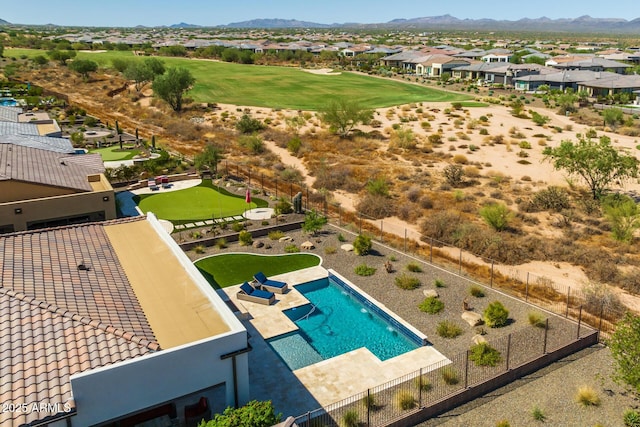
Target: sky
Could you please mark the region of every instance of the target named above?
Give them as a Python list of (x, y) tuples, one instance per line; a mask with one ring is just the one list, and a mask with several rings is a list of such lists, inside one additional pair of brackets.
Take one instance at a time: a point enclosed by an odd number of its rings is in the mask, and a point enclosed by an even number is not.
[[(132, 27), (137, 25), (154, 26), (170, 25), (183, 22), (203, 26), (215, 26), (261, 18), (294, 19), (326, 24), (351, 22), (358, 23), (382, 23), (398, 18), (410, 18), (434, 16), (449, 14), (461, 19), (476, 19), (483, 18), (516, 20), (522, 18), (575, 18), (586, 14), (596, 18), (622, 18), (630, 20), (640, 17), (640, 0), (588, 0), (576, 1), (536, 0), (529, 2), (490, 2), (478, 0), (406, 0), (398, 2), (387, 0), (184, 0), (180, 1), (158, 0), (110, 0), (104, 1), (54, 0), (31, 0), (22, 8), (15, 1), (10, 8), (0, 7), (0, 18), (12, 23), (41, 25), (50, 24), (69, 26), (93, 26)], [(526, 9), (515, 5), (530, 5)], [(0, 4), (11, 0), (0, 0)]]

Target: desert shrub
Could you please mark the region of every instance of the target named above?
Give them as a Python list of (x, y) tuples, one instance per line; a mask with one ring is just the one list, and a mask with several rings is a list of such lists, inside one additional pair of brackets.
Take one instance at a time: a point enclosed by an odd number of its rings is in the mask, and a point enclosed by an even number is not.
[(579, 387), (575, 397), (576, 402), (584, 406), (600, 406), (601, 400), (597, 392), (590, 386), (585, 385), (580, 387)]
[(425, 196), (420, 199), (420, 207), (424, 209), (432, 209), (433, 207), (433, 202), (429, 197)]
[(502, 359), (500, 352), (485, 342), (474, 345), (470, 348), (469, 359), (475, 362), (476, 366), (489, 366), (493, 367), (501, 363)]
[(420, 198), (421, 193), (421, 189), (418, 187), (413, 186), (407, 191), (406, 196), (408, 200), (414, 203), (418, 201)]
[(290, 244), (292, 245), (287, 245), (284, 249), (285, 252), (288, 253), (295, 253), (300, 252), (300, 248), (296, 245), (294, 244)]
[(288, 214), (293, 212), (292, 205), (286, 199), (282, 198), (280, 198), (274, 209), (276, 214)]
[(432, 297), (426, 297), (424, 301), (419, 304), (419, 309), (423, 312), (430, 314), (436, 314), (443, 310), (445, 305), (439, 298), (431, 296)]
[(287, 148), (289, 152), (295, 155), (299, 153), (301, 146), (302, 148), (302, 143), (301, 139), (297, 136), (294, 136), (287, 144)]
[(496, 427), (511, 427), (511, 426), (508, 420), (504, 419), (502, 420), (501, 420), (496, 423)]
[(408, 271), (417, 273), (422, 272), (422, 269), (420, 265), (414, 262), (411, 262), (405, 266)]
[(415, 396), (411, 392), (404, 390), (400, 390), (395, 394), (394, 399), (394, 403), (396, 407), (402, 410), (406, 410), (413, 409), (417, 404)]
[(446, 287), (446, 286), (445, 282), (441, 279), (440, 278), (436, 278), (434, 281), (434, 286), (438, 288), (442, 288)]
[(236, 129), (244, 134), (250, 134), (264, 129), (265, 125), (259, 120), (251, 118), (248, 114), (244, 114), (241, 118), (236, 124)]
[(413, 290), (419, 287), (421, 284), (420, 280), (417, 277), (408, 275), (403, 273), (395, 277), (395, 283), (399, 288), (407, 290)]
[(442, 172), (445, 179), (448, 184), (454, 187), (460, 186), (464, 180), (464, 171), (461, 165), (457, 164), (450, 164), (445, 167)]
[(238, 142), (240, 146), (249, 150), (255, 154), (260, 154), (265, 152), (265, 145), (263, 141), (259, 136), (255, 135), (243, 135), (239, 137)]
[(285, 236), (285, 234), (283, 231), (279, 230), (273, 230), (275, 231), (270, 231), (268, 234), (268, 238), (271, 240), (278, 240), (281, 238)]
[(453, 162), (457, 164), (468, 164), (468, 159), (465, 155), (459, 154), (458, 154), (453, 157)]
[(484, 310), (483, 317), (485, 322), (489, 327), (494, 328), (506, 326), (508, 322), (509, 311), (498, 301), (494, 301)]
[(518, 144), (521, 149), (530, 149), (532, 148), (531, 144), (527, 141), (523, 140), (524, 141), (520, 141), (519, 144)]
[(462, 334), (462, 328), (453, 322), (445, 320), (441, 322), (437, 325), (436, 332), (440, 337), (445, 338), (454, 338)]
[(458, 228), (464, 223), (460, 212), (449, 210), (445, 210), (443, 211), (438, 211), (421, 222), (420, 226), (421, 230), (421, 234), (431, 237), (437, 240), (449, 242), (451, 241), (451, 236), (453, 236)]
[(379, 219), (394, 215), (396, 210), (396, 204), (391, 201), (388, 196), (377, 194), (366, 193), (359, 201), (356, 207), (357, 211), (373, 218)]
[(329, 246), (324, 249), (325, 254), (335, 254), (337, 252), (337, 248), (332, 246)]
[(546, 327), (546, 323), (545, 318), (539, 313), (535, 312), (531, 312), (529, 313), (528, 314), (528, 320), (530, 325), (541, 328), (545, 328)]
[(234, 222), (231, 227), (234, 232), (239, 232), (243, 230), (245, 228), (243, 223), (239, 222)]
[(346, 239), (342, 233), (339, 233), (337, 236), (338, 241), (341, 242), (346, 242)]
[(426, 392), (430, 391), (433, 387), (427, 375), (419, 375), (413, 379), (413, 383), (416, 389), (421, 390)]
[(226, 248), (227, 247), (227, 243), (226, 239), (222, 238), (220, 238), (216, 240), (215, 244), (217, 248), (222, 249)]
[(534, 420), (542, 422), (544, 422), (546, 418), (543, 411), (536, 405), (533, 409), (532, 408), (531, 414)]
[(371, 410), (376, 410), (379, 408), (378, 405), (376, 395), (372, 393), (369, 393), (362, 398), (362, 402), (365, 407)]
[(368, 266), (365, 264), (361, 264), (356, 267), (354, 271), (357, 275), (364, 276), (370, 276), (374, 274), (376, 272), (376, 268)]
[(372, 247), (372, 242), (370, 237), (363, 234), (359, 234), (355, 239), (353, 243), (354, 248), (354, 252), (358, 255), (362, 256), (366, 255), (371, 251)]
[(198, 245), (194, 247), (194, 252), (198, 254), (201, 254), (205, 252), (205, 247), (202, 245)]
[(340, 427), (358, 427), (359, 425), (359, 416), (357, 411), (353, 410), (348, 410), (343, 414), (341, 419), (340, 422)]
[(439, 133), (436, 133), (429, 135), (428, 140), (432, 145), (438, 145), (443, 143), (442, 139), (442, 135), (439, 134)]
[(627, 409), (623, 414), (623, 421), (625, 426), (628, 427), (640, 427), (640, 412), (635, 410), (629, 409)]
[(512, 213), (506, 205), (501, 203), (492, 203), (480, 208), (479, 213), (483, 220), (496, 231), (501, 231), (506, 229), (513, 215)]
[(533, 209), (532, 211), (545, 210), (551, 210), (557, 212), (570, 208), (570, 204), (569, 195), (566, 190), (556, 186), (551, 186), (535, 193), (532, 201)]
[(478, 298), (484, 297), (485, 295), (483, 288), (477, 285), (472, 285), (469, 289), (470, 296), (471, 295), (475, 297)]
[(251, 233), (245, 230), (239, 233), (238, 239), (241, 246), (247, 246), (252, 244), (252, 237)]
[(459, 373), (452, 367), (448, 366), (443, 368), (441, 373), (443, 381), (447, 384), (450, 385), (454, 385), (459, 383), (460, 379)]

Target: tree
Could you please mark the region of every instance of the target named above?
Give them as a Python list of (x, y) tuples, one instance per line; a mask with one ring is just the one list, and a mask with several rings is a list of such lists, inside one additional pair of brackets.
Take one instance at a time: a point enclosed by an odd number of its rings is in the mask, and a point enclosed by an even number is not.
[(82, 76), (85, 81), (88, 79), (90, 72), (94, 72), (98, 69), (98, 65), (96, 62), (89, 60), (77, 59), (72, 62), (69, 66), (70, 69), (76, 72)]
[(618, 323), (615, 331), (608, 343), (613, 357), (617, 365), (616, 370), (615, 378), (631, 386), (636, 393), (640, 393), (640, 316), (627, 312), (623, 318)]
[(73, 50), (53, 50), (46, 53), (52, 60), (59, 61), (61, 65), (65, 65), (69, 59), (75, 58), (77, 52)]
[(372, 242), (370, 237), (362, 234), (359, 234), (356, 238), (353, 243), (354, 251), (357, 255), (362, 256), (367, 255), (371, 251), (372, 247)]
[(318, 231), (327, 223), (327, 218), (325, 217), (315, 210), (311, 210), (306, 213), (305, 217), (305, 221), (301, 228), (306, 232), (311, 233), (314, 237)]
[(189, 70), (185, 68), (177, 67), (175, 68), (170, 68), (162, 75), (156, 77), (153, 83), (153, 87), (154, 95), (168, 103), (174, 111), (179, 112), (182, 110), (183, 99), (185, 92), (191, 88), (195, 82), (195, 78), (191, 74)]
[(551, 161), (556, 170), (562, 169), (570, 175), (578, 176), (586, 182), (590, 189), (594, 199), (599, 199), (604, 193), (607, 186), (615, 181), (621, 181), (638, 176), (638, 160), (633, 156), (619, 153), (615, 148), (611, 146), (610, 138), (603, 136), (596, 140), (580, 135), (577, 143), (567, 140), (562, 141), (556, 148), (547, 147), (543, 152), (546, 160)]
[(282, 414), (276, 414), (271, 401), (260, 401), (252, 400), (242, 407), (236, 409), (229, 407), (221, 414), (216, 414), (212, 420), (205, 423), (200, 424), (201, 427), (270, 427), (280, 422)]
[(4, 45), (0, 43), (0, 58), (2, 58), (4, 53)]
[(212, 143), (207, 143), (203, 151), (194, 157), (194, 161), (196, 169), (199, 170), (210, 169), (217, 177), (217, 165), (224, 157), (222, 150), (219, 147)]
[(361, 106), (358, 102), (344, 98), (337, 98), (330, 101), (325, 107), (321, 109), (320, 114), (321, 120), (329, 125), (331, 132), (337, 134), (342, 138), (346, 137), (353, 128), (359, 123), (368, 124), (373, 117), (373, 112)]
[(43, 66), (49, 63), (48, 59), (43, 55), (38, 55), (34, 57), (33, 56), (32, 60), (35, 65), (39, 66)]
[(266, 127), (260, 120), (254, 119), (248, 114), (243, 114), (236, 124), (236, 129), (244, 134), (250, 134), (262, 130)]
[(129, 66), (133, 61), (128, 59), (120, 58), (113, 58), (111, 62), (114, 69), (121, 73), (125, 73), (124, 72)]
[(164, 62), (156, 58), (147, 58), (143, 61), (130, 61), (123, 73), (126, 78), (135, 82), (135, 87), (138, 92), (143, 88), (146, 83), (154, 80), (156, 76), (161, 75), (165, 72)]
[(569, 88), (562, 94), (558, 96), (556, 102), (559, 108), (559, 113), (563, 115), (569, 113), (576, 111), (575, 104), (578, 98), (571, 88)]
[(623, 111), (619, 108), (608, 108), (602, 111), (602, 114), (605, 124), (614, 128), (616, 124), (624, 122), (624, 115)]

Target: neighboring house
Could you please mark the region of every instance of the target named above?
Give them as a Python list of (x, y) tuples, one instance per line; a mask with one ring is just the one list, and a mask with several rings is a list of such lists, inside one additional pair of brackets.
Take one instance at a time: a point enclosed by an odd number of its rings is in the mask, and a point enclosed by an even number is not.
[(62, 132), (57, 122), (49, 117), (47, 113), (43, 112), (31, 112), (23, 113), (22, 109), (18, 107), (12, 107), (0, 106), (0, 135), (15, 134), (19, 134), (45, 136), (54, 137), (58, 138), (62, 136)]
[(513, 55), (512, 51), (505, 49), (492, 49), (487, 51), (480, 59), (481, 61), (491, 63), (497, 62), (502, 63), (508, 63)]
[(492, 70), (503, 66), (503, 64), (496, 63), (492, 63), (480, 62), (476, 61), (467, 65), (458, 66), (452, 70), (452, 77), (463, 80), (468, 80), (477, 81), (480, 83), (485, 83), (486, 73)]
[(406, 70), (415, 70), (416, 66), (421, 60), (426, 58), (428, 55), (420, 51), (416, 50), (409, 50), (380, 58), (380, 62), (382, 66)]
[(144, 217), (18, 233), (0, 236), (0, 269), (2, 280), (0, 288), (1, 400), (10, 410), (0, 411), (0, 426), (84, 427), (98, 425), (105, 427), (144, 425), (185, 425), (186, 406), (207, 398), (214, 412), (246, 403), (249, 398), (248, 356), (249, 347), (246, 329), (153, 215)]
[[(605, 97), (620, 93), (626, 93), (633, 94), (635, 91), (640, 90), (640, 76), (636, 75), (623, 75), (608, 73), (597, 73), (594, 79), (579, 82), (578, 87), (578, 91), (586, 91), (590, 97)], [(633, 95), (631, 99), (635, 98)]]
[[(104, 175), (104, 166), (99, 154), (74, 155), (52, 150), (46, 144), (52, 137), (44, 141), (16, 135), (0, 137), (0, 233), (19, 231), (84, 222), (109, 220), (116, 217), (114, 190)], [(40, 144), (38, 148), (32, 146)]]
[(605, 71), (611, 71), (618, 74), (625, 74), (626, 70), (631, 67), (631, 65), (620, 62), (598, 57), (585, 57), (561, 58), (555, 57), (545, 62), (545, 65), (558, 69), (573, 70), (579, 70), (600, 72)]
[(451, 73), (454, 68), (465, 65), (469, 65), (469, 60), (454, 57), (445, 55), (429, 55), (427, 59), (422, 61), (416, 65), (416, 75), (432, 78), (437, 78), (441, 77), (443, 73)]
[(616, 76), (623, 77), (614, 73), (577, 70), (564, 70), (549, 74), (530, 75), (514, 78), (514, 86), (516, 90), (529, 91), (535, 91), (541, 86), (546, 84), (549, 88), (564, 91), (569, 88), (578, 91), (580, 82), (584, 82), (594, 80), (598, 78), (604, 78), (608, 79)]

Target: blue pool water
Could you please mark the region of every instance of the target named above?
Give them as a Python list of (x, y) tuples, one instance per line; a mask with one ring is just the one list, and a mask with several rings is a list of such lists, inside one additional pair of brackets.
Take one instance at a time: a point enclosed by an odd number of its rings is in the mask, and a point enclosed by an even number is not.
[(418, 348), (421, 344), (420, 339), (361, 296), (344, 284), (326, 278), (295, 286), (311, 303), (303, 306), (290, 309), (282, 312), (299, 327), (299, 331), (294, 332), (267, 340), (271, 346), (289, 367), (293, 370), (363, 347), (368, 349), (382, 361)]
[(17, 106), (18, 104), (16, 100), (12, 98), (0, 98), (0, 106)]

